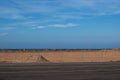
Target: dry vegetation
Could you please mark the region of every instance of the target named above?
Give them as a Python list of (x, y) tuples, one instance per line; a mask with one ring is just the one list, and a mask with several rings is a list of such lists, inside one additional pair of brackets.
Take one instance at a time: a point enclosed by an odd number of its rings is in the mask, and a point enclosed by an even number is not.
[(120, 50), (118, 49), (115, 49), (111, 50), (1, 50), (0, 53), (0, 62), (15, 63), (37, 63), (52, 62), (105, 62), (116, 61), (120, 61)]

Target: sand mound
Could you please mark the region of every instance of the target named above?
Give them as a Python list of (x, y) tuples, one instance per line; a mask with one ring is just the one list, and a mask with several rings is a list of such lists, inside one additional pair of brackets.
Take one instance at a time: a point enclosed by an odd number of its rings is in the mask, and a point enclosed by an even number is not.
[(37, 62), (41, 62), (39, 63), (44, 62), (50, 62), (43, 56), (38, 56), (37, 61)]

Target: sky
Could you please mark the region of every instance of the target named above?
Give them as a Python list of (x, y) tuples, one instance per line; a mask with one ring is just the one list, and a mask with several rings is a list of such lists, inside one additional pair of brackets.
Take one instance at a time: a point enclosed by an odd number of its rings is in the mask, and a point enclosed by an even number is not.
[(0, 0), (0, 49), (76, 49), (81, 48), (79, 49), (88, 48), (120, 48), (120, 0)]

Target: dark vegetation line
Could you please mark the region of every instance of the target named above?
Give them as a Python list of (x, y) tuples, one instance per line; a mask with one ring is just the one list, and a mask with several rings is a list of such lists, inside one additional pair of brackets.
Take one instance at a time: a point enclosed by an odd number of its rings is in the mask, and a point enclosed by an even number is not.
[[(0, 51), (76, 51), (87, 50), (91, 51), (98, 50), (113, 50), (113, 48), (107, 48), (106, 49), (104, 48), (102, 49), (0, 49)], [(114, 48), (115, 49), (120, 50), (120, 48)]]

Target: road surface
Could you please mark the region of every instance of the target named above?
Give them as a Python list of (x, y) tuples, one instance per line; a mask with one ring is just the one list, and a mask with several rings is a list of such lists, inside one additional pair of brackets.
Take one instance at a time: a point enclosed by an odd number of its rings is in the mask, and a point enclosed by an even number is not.
[(0, 80), (120, 80), (120, 62), (112, 62), (110, 63), (50, 63), (34, 64), (13, 64), (1, 63), (0, 66)]

